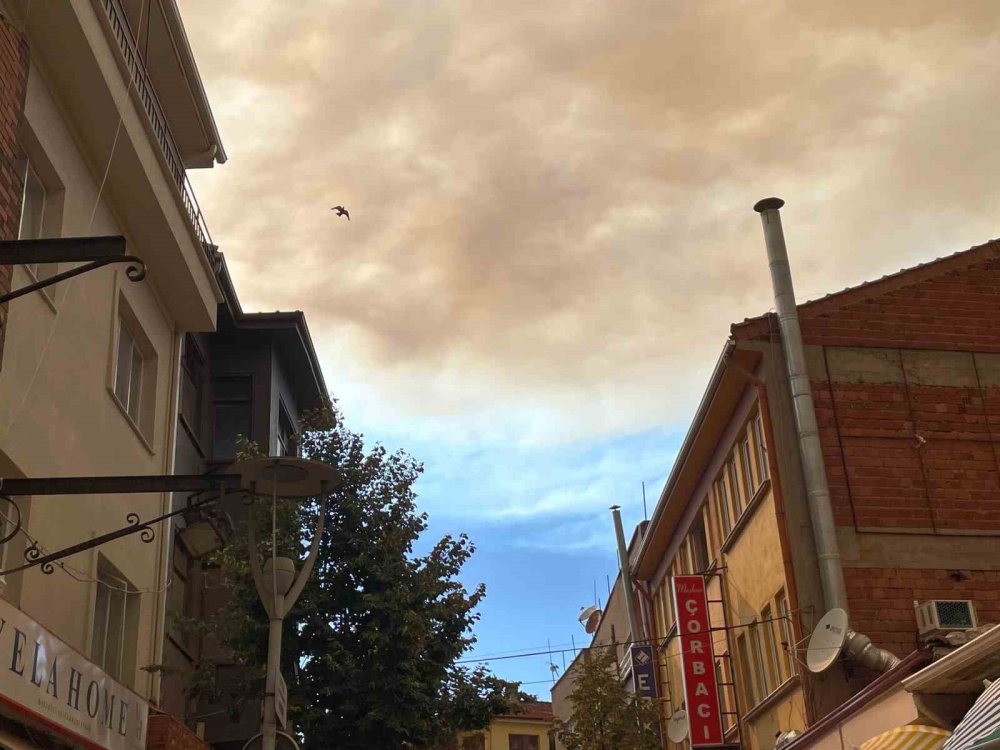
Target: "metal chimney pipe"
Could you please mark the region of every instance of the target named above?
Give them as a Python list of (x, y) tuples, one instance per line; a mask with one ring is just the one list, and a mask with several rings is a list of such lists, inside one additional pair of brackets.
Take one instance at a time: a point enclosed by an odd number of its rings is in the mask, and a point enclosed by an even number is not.
[(630, 568), (630, 560), (628, 554), (620, 512), (620, 507), (615, 505), (610, 508), (612, 513), (615, 527), (621, 575), (626, 602), (626, 610), (631, 632), (631, 641), (638, 641), (644, 640), (644, 634), (641, 623), (635, 613), (635, 599)]
[(795, 420), (822, 587), (827, 610), (838, 608), (849, 611), (834, 518), (816, 419), (785, 241), (779, 211), (784, 204), (783, 200), (771, 196), (758, 202), (753, 207), (761, 215), (776, 306), (790, 384)]

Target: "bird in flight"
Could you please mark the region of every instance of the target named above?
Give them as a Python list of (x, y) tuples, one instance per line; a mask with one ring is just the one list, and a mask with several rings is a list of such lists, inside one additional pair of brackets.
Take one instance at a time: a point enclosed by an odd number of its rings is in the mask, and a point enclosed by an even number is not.
[(342, 216), (346, 216), (350, 222), (350, 215), (347, 209), (343, 205), (338, 205), (330, 209), (337, 212), (338, 217)]

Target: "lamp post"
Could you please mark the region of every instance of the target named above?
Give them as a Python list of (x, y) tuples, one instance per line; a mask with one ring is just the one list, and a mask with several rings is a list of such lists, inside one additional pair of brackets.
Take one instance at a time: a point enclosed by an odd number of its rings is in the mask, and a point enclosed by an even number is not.
[[(280, 673), (280, 663), (283, 620), (301, 594), (317, 559), (325, 523), (325, 512), (328, 494), (342, 482), (342, 476), (330, 465), (304, 459), (280, 457), (252, 459), (234, 464), (230, 471), (241, 476), (241, 487), (250, 493), (251, 499), (270, 495), (272, 520), (271, 537), (271, 556), (262, 566), (257, 554), (257, 530), (253, 511), (249, 514), (248, 531), (250, 564), (256, 589), (269, 618), (269, 633), (264, 705), (260, 734), (250, 740), (245, 747), (249, 747), (259, 736), (262, 750), (276, 750), (277, 736), (282, 735), (297, 747), (291, 737), (278, 729), (279, 722), (284, 729), (287, 700)], [(279, 497), (293, 499), (319, 498), (319, 514), (309, 553), (297, 573), (293, 559), (277, 556), (277, 501)]]

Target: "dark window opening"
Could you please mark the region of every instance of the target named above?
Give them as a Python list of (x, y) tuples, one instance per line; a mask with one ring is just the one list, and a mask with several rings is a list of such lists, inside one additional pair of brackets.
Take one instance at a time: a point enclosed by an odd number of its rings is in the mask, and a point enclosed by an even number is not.
[(213, 458), (217, 460), (227, 460), (234, 459), (236, 455), (237, 437), (241, 435), (250, 439), (252, 426), (252, 382), (249, 376), (219, 378), (212, 380), (214, 413), (213, 428)]

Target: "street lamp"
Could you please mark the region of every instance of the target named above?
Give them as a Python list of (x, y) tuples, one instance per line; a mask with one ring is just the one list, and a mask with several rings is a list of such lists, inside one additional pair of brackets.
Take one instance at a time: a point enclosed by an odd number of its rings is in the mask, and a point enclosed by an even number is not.
[[(245, 747), (250, 747), (259, 736), (262, 750), (275, 750), (279, 734), (295, 744), (289, 735), (278, 731), (278, 724), (285, 728), (287, 705), (287, 689), (280, 673), (280, 661), (283, 620), (301, 594), (314, 566), (320, 547), (325, 521), (325, 512), (328, 496), (344, 479), (333, 467), (323, 463), (291, 457), (249, 459), (233, 465), (229, 471), (240, 476), (241, 487), (253, 498), (270, 496), (272, 517), (271, 540), (271, 556), (262, 566), (257, 554), (257, 530), (253, 511), (249, 514), (248, 531), (250, 564), (256, 588), (269, 619), (268, 649), (264, 707), (260, 734), (250, 740)], [(277, 502), (279, 497), (287, 499), (319, 498), (319, 514), (309, 553), (297, 573), (293, 559), (277, 556)]]

